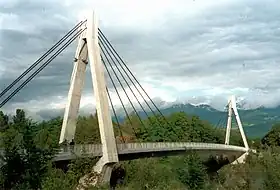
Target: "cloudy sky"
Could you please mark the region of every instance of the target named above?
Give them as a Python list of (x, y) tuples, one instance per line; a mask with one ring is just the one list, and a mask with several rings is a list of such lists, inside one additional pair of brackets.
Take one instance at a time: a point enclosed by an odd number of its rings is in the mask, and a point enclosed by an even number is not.
[[(158, 101), (170, 103), (187, 102), (195, 104), (206, 103), (218, 109), (223, 108), (229, 96), (234, 94), (245, 103), (245, 108), (254, 108), (262, 105), (268, 107), (280, 105), (280, 16), (280, 2), (276, 0), (171, 0), (136, 1), (122, 0), (78, 0), (0, 0), (0, 91), (8, 85), (56, 42), (91, 10), (96, 9), (100, 22), (100, 27), (130, 68), (150, 96)], [(75, 42), (61, 55), (56, 59), (10, 101), (2, 108), (8, 112), (13, 112), (16, 107), (24, 108), (37, 118), (44, 118), (50, 114), (54, 115), (61, 112), (65, 106), (73, 64), (74, 55), (77, 42)], [(88, 113), (94, 110), (95, 101), (93, 97), (92, 86), (90, 79), (90, 72), (87, 72), (86, 82), (81, 105), (82, 110)], [(111, 90), (114, 104), (119, 104), (115, 93)]]

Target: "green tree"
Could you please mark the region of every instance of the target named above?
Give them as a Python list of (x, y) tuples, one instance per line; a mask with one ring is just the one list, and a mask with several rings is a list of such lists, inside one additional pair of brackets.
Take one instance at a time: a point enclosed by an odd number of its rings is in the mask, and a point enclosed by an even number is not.
[(61, 129), (62, 125), (62, 121), (63, 121), (61, 117), (56, 117), (58, 118), (54, 118), (48, 121), (44, 121), (40, 123), (37, 124), (37, 131), (34, 140), (37, 146), (38, 146), (41, 148), (49, 149), (53, 149), (58, 148), (59, 144), (58, 143)]
[(4, 151), (2, 159), (4, 165), (1, 169), (1, 173), (3, 177), (2, 184), (3, 188), (8, 189), (19, 188), (37, 189), (41, 187), (41, 183), (44, 175), (47, 171), (47, 166), (48, 162), (52, 159), (52, 152), (48, 149), (42, 149), (37, 146), (34, 140), (34, 138), (38, 129), (36, 123), (32, 122), (32, 120), (26, 118), (24, 110), (16, 109), (16, 115), (12, 117), (12, 121), (9, 125), (8, 129), (4, 131), (2, 143), (2, 147), (4, 147)]
[(5, 115), (1, 110), (0, 113), (0, 132), (4, 132), (8, 127), (8, 123), (9, 119), (7, 115)]
[(93, 115), (95, 116), (91, 115), (88, 117), (83, 116), (79, 116), (77, 122), (77, 127), (75, 135), (75, 143), (80, 144), (86, 144), (99, 143), (101, 142), (99, 130), (99, 126), (98, 121), (97, 114)]
[(205, 183), (207, 179), (207, 173), (205, 168), (200, 159), (198, 155), (194, 154), (191, 154), (188, 156), (183, 157), (179, 166), (176, 171), (177, 171), (177, 173), (178, 179), (190, 189), (193, 190), (199, 190), (204, 189), (206, 183)]
[(262, 138), (261, 142), (263, 145), (270, 146), (280, 146), (280, 124), (276, 124), (274, 125), (273, 125), (271, 130)]

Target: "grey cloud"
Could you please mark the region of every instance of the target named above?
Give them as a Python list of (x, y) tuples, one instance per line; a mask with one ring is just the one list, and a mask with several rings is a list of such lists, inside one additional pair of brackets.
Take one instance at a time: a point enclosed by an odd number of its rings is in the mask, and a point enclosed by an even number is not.
[[(31, 99), (36, 100), (42, 99), (42, 97), (58, 96), (59, 95), (66, 96), (69, 88), (69, 82), (72, 71), (73, 63), (74, 53), (76, 46), (75, 42), (66, 52), (59, 56), (48, 66), (33, 80), (16, 96), (10, 101), (14, 103), (17, 102), (23, 102), (27, 101)], [(6, 63), (9, 62), (10, 63), (15, 61), (20, 62), (23, 57), (14, 57), (13, 53), (16, 52), (20, 55), (24, 55), (24, 57), (28, 57), (29, 53), (33, 54), (34, 61), (36, 60), (35, 57), (42, 55), (44, 51), (36, 49), (36, 45), (31, 47), (31, 49), (20, 48), (20, 44), (27, 44), (17, 40), (15, 40), (15, 45), (8, 45), (11, 47), (6, 49), (9, 54), (5, 53), (6, 59), (5, 57), (1, 60)], [(20, 63), (16, 64), (12, 64), (11, 66), (4, 76), (1, 76), (1, 82), (3, 85), (2, 90), (16, 78), (20, 74), (29, 66), (30, 66), (32, 62), (26, 65), (26, 61), (24, 65), (23, 63), (20, 68), (19, 65)], [(92, 90), (92, 86), (90, 73), (90, 69), (88, 66), (87, 70), (85, 82), (85, 91)], [(19, 33), (21, 32), (12, 31), (12, 35), (13, 34), (19, 34), (19, 36), (24, 36), (24, 38), (16, 36), (24, 41), (29, 40), (35, 36)], [(121, 87), (115, 75), (112, 70), (108, 64), (106, 64), (116, 86)], [(117, 69), (113, 67), (121, 82), (124, 87), (128, 86), (127, 85)], [(112, 82), (109, 78), (108, 74), (109, 73), (105, 72), (108, 83), (108, 87), (111, 88), (113, 87)], [(6, 39), (15, 39), (9, 36), (11, 34), (7, 33)], [(21, 70), (15, 74), (17, 75), (11, 74), (16, 70), (20, 70)], [(53, 38), (49, 37), (48, 41), (54, 41)], [(47, 32), (39, 35), (42, 36), (46, 36)], [(55, 30), (50, 33), (54, 33), (59, 34)], [(37, 44), (44, 44), (43, 40)], [(51, 43), (45, 43), (50, 47), (51, 47)], [(9, 75), (9, 70), (13, 72)], [(43, 62), (47, 61), (46, 57)], [(8, 51), (12, 49), (16, 51)], [(11, 56), (13, 58), (8, 58)], [(127, 82), (130, 84), (132, 82)], [(119, 67), (121, 71), (122, 69)], [(125, 74), (126, 80), (127, 78)]]
[[(255, 19), (240, 21), (237, 16), (234, 16), (234, 11), (228, 11), (230, 12), (222, 15), (219, 9), (214, 16), (206, 15), (209, 26), (203, 27), (190, 26), (192, 22), (186, 27), (178, 24), (177, 34), (168, 33), (169, 37), (174, 36), (174, 44), (180, 41), (180, 45), (184, 47), (180, 52), (179, 48), (161, 48), (165, 45), (159, 45), (160, 49), (153, 49), (153, 52), (157, 51), (157, 55), (161, 55), (166, 65), (161, 68), (169, 68), (170, 61), (173, 65), (173, 69), (153, 69), (148, 73), (152, 76), (156, 75), (163, 76), (176, 77), (181, 76), (185, 78), (200, 76), (203, 78), (212, 77), (213, 80), (209, 79), (208, 81), (213, 81), (213, 85), (217, 84), (221, 85), (230, 79), (235, 78), (234, 83), (230, 86), (238, 85), (250, 87), (265, 80), (268, 82), (274, 82), (274, 78), (269, 77), (269, 72), (278, 72), (274, 69), (280, 68), (271, 62), (279, 62), (277, 49), (279, 49), (277, 41), (279, 40), (275, 26), (280, 23), (274, 18), (279, 18), (278, 12), (275, 13), (270, 11), (270, 15), (260, 10), (262, 6), (259, 5), (258, 9), (254, 10), (251, 15), (263, 14), (261, 15), (267, 19)], [(241, 52), (232, 58), (232, 52), (223, 51), (219, 54), (211, 54), (214, 49), (222, 50), (226, 47), (237, 46), (244, 44), (250, 50), (255, 51), (255, 55), (245, 51)], [(232, 18), (228, 22), (234, 30), (230, 30), (224, 34), (214, 30), (211, 32), (211, 28), (219, 26), (221, 30), (228, 27), (223, 27), (224, 23), (222, 18), (222, 24), (218, 24), (221, 17)], [(262, 73), (255, 73), (250, 69), (261, 69), (268, 68), (270, 65), (275, 68)], [(224, 74), (223, 80), (216, 80), (215, 74)], [(180, 56), (179, 60), (174, 59), (176, 54), (180, 54), (185, 51), (185, 57)], [(207, 39), (212, 39), (209, 47)], [(212, 20), (214, 20), (213, 26), (210, 25)], [(158, 37), (162, 34), (158, 32)], [(241, 66), (244, 62), (244, 68)], [(188, 23), (189, 19), (184, 22)], [(141, 41), (146, 42), (148, 39)], [(168, 56), (172, 57), (171, 61)], [(173, 29), (177, 27), (169, 27)]]
[[(3, 49), (1, 52), (0, 62), (5, 64), (5, 75), (1, 76), (1, 85), (0, 89), (3, 90), (8, 85), (30, 65), (45, 52), (69, 30), (74, 24), (71, 20), (66, 22), (62, 19), (57, 19), (57, 15), (62, 15), (65, 17), (69, 14), (57, 3), (54, 4), (45, 2), (31, 1), (25, 1), (27, 2), (18, 1), (14, 6), (1, 8), (0, 12), (7, 14), (12, 13), (17, 15), (24, 22), (28, 22), (33, 24), (37, 30), (36, 33), (28, 31), (24, 32), (16, 30), (6, 29), (0, 29), (1, 40)], [(11, 101), (11, 103), (22, 102), (30, 100), (39, 100), (45, 97), (59, 96), (67, 96), (67, 92), (69, 88), (69, 82), (72, 70), (76, 42), (62, 55), (57, 58), (47, 67), (18, 94)], [(85, 91), (92, 90), (91, 78), (89, 68), (86, 75)], [(111, 81), (107, 86), (112, 87)], [(116, 77), (114, 77), (114, 81), (116, 81)], [(117, 82), (116, 86), (120, 86)]]
[[(60, 96), (67, 96), (68, 91), (69, 89), (71, 73), (72, 73), (73, 61), (70, 57), (74, 57), (74, 52), (69, 50), (66, 54), (61, 56), (56, 59), (48, 66), (36, 77), (19, 92), (14, 98), (10, 101), (14, 103), (19, 102), (24, 102), (30, 100), (30, 99), (35, 100), (39, 100), (45, 97)], [(87, 69), (84, 88), (83, 94), (92, 90), (92, 84), (91, 79), (90, 68), (88, 67)], [(15, 79), (16, 76), (9, 76), (0, 80), (3, 85), (4, 83), (2, 90)], [(108, 69), (114, 82), (119, 91), (120, 86), (119, 82), (116, 77), (111, 68)], [(127, 85), (122, 76), (121, 76), (116, 68), (113, 69), (117, 71), (116, 72), (123, 87), (127, 87)], [(107, 85), (109, 89), (113, 87), (112, 81), (110, 80), (107, 72), (105, 72), (107, 80)], [(126, 79), (129, 86), (131, 83), (125, 74), (123, 74)], [(24, 78), (25, 80), (30, 74)], [(13, 90), (17, 87), (16, 86)]]
[[(250, 61), (247, 66), (255, 63), (253, 61), (261, 59), (264, 61), (269, 58), (278, 56), (275, 50), (278, 44), (274, 43), (278, 38), (276, 27), (280, 23), (274, 18), (279, 18), (278, 12), (271, 12), (271, 10), (261, 10), (262, 5), (248, 5), (249, 6), (257, 6), (257, 9), (253, 9), (250, 15), (255, 15), (262, 14), (261, 18), (265, 17), (265, 19), (254, 18), (248, 19), (240, 19), (238, 15), (240, 11), (233, 9), (218, 10), (213, 13), (207, 13), (193, 20), (183, 18), (178, 22), (174, 22), (171, 24), (166, 24), (169, 28), (156, 30), (156, 33), (150, 33), (150, 37), (143, 35), (142, 38), (137, 38), (139, 35), (132, 34), (138, 41), (132, 40), (130, 44), (124, 45), (127, 51), (131, 47), (138, 49), (142, 48), (136, 55), (148, 60), (159, 59), (168, 63), (172, 63), (178, 67), (186, 68), (186, 66), (191, 64), (194, 68), (187, 72), (189, 74), (195, 75), (211, 73), (221, 71), (234, 65), (238, 67), (238, 62)], [(210, 52), (216, 49), (222, 50), (229, 45), (239, 45), (244, 43), (248, 48), (256, 51), (256, 55), (246, 55), (246, 53), (233, 57), (228, 54), (214, 54)], [(156, 72), (155, 74), (181, 75), (180, 73), (170, 69), (161, 71), (153, 69), (151, 72)], [(206, 72), (202, 70), (204, 65), (209, 65), (210, 63), (212, 67), (208, 68)], [(182, 75), (186, 75), (186, 69), (177, 68), (182, 71)], [(134, 38), (124, 34), (125, 38), (131, 39)], [(242, 11), (247, 7), (245, 6), (239, 7)], [(181, 55), (182, 53), (186, 55), (184, 60)], [(129, 57), (133, 62), (136, 58)], [(271, 14), (265, 14), (265, 11), (269, 11)], [(266, 48), (271, 51), (263, 52)], [(177, 54), (180, 60), (175, 59)], [(229, 30), (224, 33), (223, 30)], [(267, 42), (262, 44), (259, 42)]]
[[(156, 29), (148, 31), (120, 29), (103, 26), (102, 30), (131, 69), (140, 79), (146, 75), (157, 81), (167, 78), (171, 79), (180, 77), (184, 80), (192, 80), (197, 76), (209, 84), (220, 86), (258, 88), (262, 91), (270, 91), (276, 88), (280, 88), (278, 76), (280, 57), (278, 56), (280, 15), (279, 11), (280, 3), (273, 1), (266, 2), (246, 1), (242, 2), (238, 1), (227, 7), (220, 7), (212, 12), (205, 11), (191, 18), (183, 16), (179, 19), (167, 16), (165, 23), (161, 25), (155, 23)], [(29, 1), (25, 3), (21, 2), (10, 8), (0, 8), (0, 12), (7, 14), (11, 12), (20, 16), (22, 21), (33, 23), (38, 29), (38, 33), (28, 33), (12, 30), (1, 30), (0, 34), (3, 38), (2, 45), (2, 54), (0, 62), (5, 64), (13, 62), (11, 68), (26, 68), (27, 63), (23, 63), (22, 58), (33, 60), (49, 47), (74, 25), (74, 22), (63, 19), (57, 15), (69, 16), (69, 12), (58, 4)], [(16, 97), (11, 101), (20, 102), (39, 99), (43, 97), (50, 97), (58, 95), (67, 96), (72, 69), (75, 46), (73, 45), (69, 50), (46, 69)], [(9, 84), (16, 76), (8, 72), (1, 80), (1, 84)], [(85, 88), (88, 92), (92, 87), (89, 72), (87, 72)], [(218, 105), (219, 97), (211, 100), (214, 105)], [(107, 85), (112, 89), (112, 82)], [(25, 49), (22, 44), (28, 45)], [(39, 19), (42, 23), (38, 24)]]
[(63, 117), (64, 111), (64, 109), (43, 109), (39, 111), (34, 114), (35, 115), (39, 116), (39, 118), (41, 118), (43, 120), (48, 120), (59, 116)]
[(15, 13), (20, 15), (24, 15), (36, 13), (41, 13), (42, 10), (53, 10), (57, 9), (58, 12), (59, 8), (59, 7), (52, 3), (47, 3), (43, 1), (30, 0), (27, 0), (23, 1), (17, 1), (11, 6), (5, 6), (0, 7), (0, 12), (5, 13)]

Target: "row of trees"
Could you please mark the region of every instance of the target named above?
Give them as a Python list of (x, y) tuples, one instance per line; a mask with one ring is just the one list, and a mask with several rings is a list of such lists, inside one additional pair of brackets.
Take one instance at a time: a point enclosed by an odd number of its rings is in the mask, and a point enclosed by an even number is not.
[[(233, 189), (256, 189), (257, 184), (264, 189), (279, 188), (280, 173), (275, 169), (280, 159), (278, 148), (280, 140), (279, 139), (280, 129), (279, 125), (275, 125), (269, 133), (262, 139), (249, 140), (250, 144), (262, 152), (261, 156), (252, 155), (244, 166), (230, 166), (224, 167), (216, 176), (209, 176), (207, 173), (207, 168), (198, 155), (194, 154), (189, 155), (159, 158), (149, 158), (122, 162), (121, 167), (125, 168), (126, 172), (125, 183), (117, 188), (122, 189)], [(80, 177), (90, 171), (96, 160), (88, 159), (79, 159), (69, 163), (67, 171), (60, 169), (55, 165), (51, 161), (58, 146), (59, 135), (62, 123), (62, 119), (58, 117), (48, 121), (39, 122), (35, 122), (26, 117), (23, 110), (16, 110), (16, 114), (10, 118), (0, 111), (0, 124), (1, 146), (3, 151), (1, 154), (1, 160), (0, 183), (1, 189), (50, 189), (54, 190), (73, 189), (77, 186)], [(174, 113), (165, 118), (157, 116), (151, 117), (143, 121), (144, 126), (138, 119), (135, 114), (131, 114), (130, 121), (126, 118), (121, 124), (122, 134), (134, 141), (150, 141), (154, 142), (171, 141), (183, 141), (224, 143), (225, 131), (222, 129), (212, 127), (208, 122), (200, 120), (198, 116), (190, 116), (184, 113)], [(100, 143), (100, 139), (97, 115), (90, 115), (92, 116), (78, 118), (77, 127), (75, 138), (76, 143)], [(231, 144), (242, 145), (241, 138), (238, 131), (233, 131), (231, 135)], [(119, 126), (114, 122), (116, 136), (120, 136)], [(131, 121), (133, 127), (129, 126)]]

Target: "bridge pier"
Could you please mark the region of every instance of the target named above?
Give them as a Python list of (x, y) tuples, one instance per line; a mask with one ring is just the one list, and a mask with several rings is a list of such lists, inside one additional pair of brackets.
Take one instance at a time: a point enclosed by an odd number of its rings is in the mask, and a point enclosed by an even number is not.
[(82, 88), (84, 83), (86, 66), (89, 59), (93, 87), (97, 113), (100, 134), (102, 146), (102, 156), (93, 169), (94, 173), (96, 173), (98, 177), (98, 182), (102, 183), (110, 181), (113, 165), (119, 162), (117, 149), (110, 110), (108, 96), (106, 88), (106, 82), (104, 72), (104, 66), (101, 59), (98, 35), (98, 25), (97, 18), (93, 11), (92, 12), (87, 19), (87, 23), (82, 27), (87, 28), (80, 37), (75, 58), (76, 62), (74, 66), (69, 93), (68, 100), (65, 111), (62, 130), (61, 129), (60, 143), (67, 141), (68, 144), (74, 137), (76, 126), (76, 120), (80, 103)]
[(229, 145), (230, 137), (230, 133), (232, 125), (232, 114), (236, 115), (235, 116), (238, 127), (239, 130), (242, 138), (242, 140), (247, 151), (242, 155), (235, 160), (232, 164), (237, 164), (244, 163), (249, 153), (250, 148), (249, 147), (247, 140), (239, 115), (236, 104), (236, 98), (233, 94), (228, 101), (228, 118), (226, 132), (225, 144), (228, 145)]
[[(103, 184), (109, 184), (110, 182), (110, 178), (111, 180), (112, 173), (115, 163), (109, 163), (107, 164), (106, 164), (102, 166), (101, 167), (100, 169), (101, 169), (99, 178), (98, 183)], [(98, 166), (99, 168), (100, 166), (97, 165), (93, 168), (95, 169), (97, 167), (99, 170)]]
[(239, 157), (233, 162), (231, 163), (234, 165), (238, 164), (242, 164), (245, 163), (246, 159), (249, 154), (249, 152), (247, 152), (243, 154)]
[(98, 174), (98, 179), (97, 183), (102, 184), (108, 184), (110, 181), (112, 173), (114, 166), (116, 163), (117, 162), (110, 163), (106, 162), (101, 158), (103, 158), (102, 156), (93, 168), (93, 171)]
[(99, 44), (98, 43), (98, 31), (97, 18), (94, 14), (94, 12), (88, 17), (87, 35), (88, 53), (90, 64), (94, 93), (96, 100), (96, 106), (102, 146), (102, 156), (94, 168), (94, 171), (101, 175), (102, 183), (110, 181), (110, 178), (113, 164), (119, 162), (116, 142), (115, 139), (112, 120), (109, 105), (108, 95), (106, 89), (106, 82), (104, 72), (104, 67), (101, 61)]
[(79, 181), (79, 185), (77, 186), (77, 190), (84, 190), (90, 187), (91, 186), (97, 186), (108, 185), (112, 188), (116, 187), (117, 184), (120, 184), (124, 182), (124, 178), (126, 173), (124, 169), (119, 165), (115, 163), (110, 163), (108, 164), (102, 165), (102, 166), (98, 164), (94, 167), (94, 170), (98, 168), (98, 171), (100, 168), (100, 172), (92, 171), (93, 172), (87, 174), (80, 179)]

